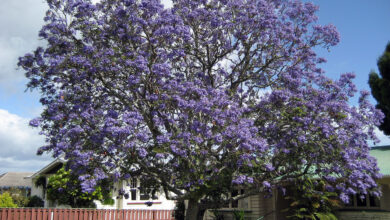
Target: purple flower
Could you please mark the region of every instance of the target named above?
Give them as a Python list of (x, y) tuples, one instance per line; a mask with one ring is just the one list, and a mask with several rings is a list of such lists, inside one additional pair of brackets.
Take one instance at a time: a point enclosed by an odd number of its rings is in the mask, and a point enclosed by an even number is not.
[(142, 158), (146, 157), (148, 154), (148, 153), (144, 148), (140, 148), (139, 150), (138, 148), (138, 155)]
[(275, 169), (272, 164), (266, 164), (265, 167), (267, 171), (273, 171)]
[(33, 127), (38, 127), (40, 124), (42, 120), (41, 118), (35, 118), (31, 120), (30, 119), (29, 125)]
[[(79, 177), (83, 191), (92, 192), (102, 179), (110, 177), (116, 182), (135, 175), (156, 188), (163, 186), (169, 190), (182, 193), (178, 199), (184, 199), (194, 194), (201, 197), (214, 190), (229, 191), (231, 186), (220, 182), (232, 177), (231, 183), (269, 192), (273, 188), (282, 187), (292, 174), (299, 175), (304, 171), (323, 180), (343, 199), (353, 192), (366, 193), (378, 193), (376, 181), (380, 176), (375, 160), (369, 156), (369, 143), (379, 141), (374, 132), (384, 115), (368, 102), (368, 92), (361, 92), (358, 106), (349, 106), (349, 99), (357, 93), (352, 73), (342, 74), (338, 80), (328, 78), (318, 64), (326, 61), (316, 55), (317, 48), (335, 46), (341, 38), (333, 25), (317, 25), (316, 5), (300, 1), (218, 1), (218, 7), (210, 7), (209, 1), (176, 0), (171, 8), (167, 9), (157, 0), (143, 0), (101, 1), (95, 4), (89, 1), (48, 1), (49, 9), (39, 36), (47, 43), (19, 59), (19, 67), (24, 70), (28, 81), (27, 88), (39, 91), (44, 109), (40, 117), (29, 121), (30, 126), (39, 127), (47, 144), (39, 149), (38, 153), (49, 152), (56, 156), (64, 155), (70, 167)], [(69, 26), (69, 17), (74, 18)], [(203, 184), (210, 188), (204, 190)]]
[(271, 184), (267, 181), (263, 181), (263, 183), (262, 183), (264, 188), (271, 188)]

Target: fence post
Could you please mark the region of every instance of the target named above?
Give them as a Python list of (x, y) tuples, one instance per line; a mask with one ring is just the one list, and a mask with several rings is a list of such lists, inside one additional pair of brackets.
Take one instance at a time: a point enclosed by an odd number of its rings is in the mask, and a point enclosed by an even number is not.
[(24, 209), (24, 216), (25, 218), (23, 219), (30, 220), (31, 220), (31, 212), (30, 214), (31, 210), (32, 209)]
[(36, 220), (36, 216), (37, 218), (36, 214), (36, 210), (37, 209), (33, 208), (31, 210), (31, 220)]
[(0, 215), (2, 220), (5, 219), (6, 219), (7, 215), (7, 210), (5, 208), (1, 208), (1, 215)]
[(116, 210), (116, 215), (115, 220), (122, 220), (123, 218), (122, 209), (118, 209), (120, 210)]
[(114, 219), (115, 215), (115, 213), (113, 209), (110, 209), (109, 212), (110, 213), (109, 216), (110, 216), (108, 220), (110, 220)]
[(88, 210), (84, 209), (80, 209), (80, 215), (78, 216), (80, 216), (79, 220), (87, 220), (88, 216)]
[(58, 220), (59, 210), (60, 212), (60, 210), (56, 208), (52, 210), (52, 220)]
[(81, 211), (80, 209), (76, 209), (75, 211), (75, 215), (73, 216), (73, 220), (82, 220)]
[(19, 220), (19, 209), (10, 209), (13, 210), (13, 219), (15, 220)]
[(65, 216), (64, 220), (72, 220), (74, 219), (73, 215), (74, 217), (76, 210), (74, 209), (65, 209)]
[(127, 220), (131, 218), (128, 216), (129, 214), (129, 210), (124, 210), (124, 213), (123, 220)]
[(157, 210), (153, 210), (153, 220), (156, 220), (158, 216), (158, 212), (160, 211)]
[(63, 209), (62, 211), (62, 215), (64, 216), (62, 216), (64, 220), (68, 220), (69, 218), (69, 210), (67, 209)]

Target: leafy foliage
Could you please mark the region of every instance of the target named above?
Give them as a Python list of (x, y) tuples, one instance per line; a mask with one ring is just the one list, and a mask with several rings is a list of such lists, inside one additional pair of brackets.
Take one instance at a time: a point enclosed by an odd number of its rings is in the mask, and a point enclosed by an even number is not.
[(78, 178), (78, 176), (76, 176), (69, 171), (66, 171), (64, 167), (63, 167), (55, 174), (49, 178), (47, 186), (47, 197), (49, 200), (58, 202), (58, 204), (70, 205), (73, 208), (91, 208), (95, 207), (94, 200), (98, 200), (112, 204), (112, 199), (110, 200), (111, 193), (110, 192), (110, 186), (107, 181), (96, 186), (95, 190), (90, 193), (82, 191), (81, 187), (81, 183)]
[(28, 202), (28, 198), (26, 194), (27, 194), (27, 189), (17, 188), (13, 187), (9, 187), (11, 188), (1, 190), (3, 191), (1, 192), (3, 193), (7, 193), (11, 196), (13, 201), (17, 206), (18, 207), (25, 207)]
[(334, 209), (341, 206), (342, 203), (338, 197), (338, 193), (329, 191), (326, 188), (326, 183), (321, 180), (302, 178), (296, 181), (295, 184), (289, 187), (289, 192), (293, 194), (286, 197), (287, 200), (291, 200), (290, 207), (283, 211), (287, 211), (289, 215), (288, 218), (291, 219), (321, 219), (337, 220), (337, 217), (333, 213)]
[(27, 207), (44, 207), (44, 203), (43, 199), (38, 196), (34, 195), (35, 196), (30, 197), (28, 202), (26, 206)]
[(11, 196), (13, 200), (14, 203), (19, 207), (24, 207), (26, 206), (28, 202), (28, 198), (26, 194), (26, 189), (12, 188), (4, 192), (8, 192)]
[(37, 178), (34, 183), (36, 187), (43, 187), (41, 188), (46, 189), (47, 184), (46, 182), (46, 178), (45, 176), (41, 176)]
[(0, 194), (0, 207), (3, 208), (14, 208), (18, 207), (17, 204), (14, 203), (12, 198), (10, 194), (8, 192), (4, 192), (6, 193)]
[[(352, 81), (354, 74), (342, 74), (339, 80), (328, 79), (317, 65), (326, 61), (316, 56), (313, 47), (331, 47), (339, 43), (339, 35), (333, 25), (317, 25), (316, 5), (298, 1), (276, 0), (173, 0), (173, 8), (166, 9), (158, 0), (102, 0), (97, 3), (87, 0), (47, 0), (49, 7), (45, 17), (45, 23), (39, 35), (47, 44), (20, 58), (19, 63), (29, 80), (28, 88), (39, 90), (44, 110), (40, 117), (30, 121), (31, 126), (40, 127), (48, 143), (37, 152), (50, 151), (55, 157), (64, 154), (73, 172), (78, 175), (84, 192), (92, 193), (101, 180), (111, 177), (118, 181), (131, 177), (149, 179), (153, 189), (162, 188), (167, 196), (179, 200), (190, 200), (186, 219), (195, 219), (199, 211), (199, 200), (204, 206), (228, 202), (283, 186), (286, 182), (304, 175), (315, 175), (324, 180), (339, 193), (341, 199), (346, 200), (353, 190), (361, 193), (378, 192), (375, 181), (379, 176), (375, 161), (369, 154), (368, 140), (377, 141), (374, 130), (383, 115), (367, 102), (368, 92), (362, 92), (358, 107), (350, 107), (347, 102), (357, 91)], [(246, 193), (232, 197), (230, 193), (239, 184)], [(343, 177), (340, 183), (332, 177)]]
[(378, 104), (375, 106), (379, 109), (385, 114), (385, 117), (379, 128), (381, 130), (387, 135), (390, 135), (390, 98), (389, 100), (390, 94), (390, 41), (386, 47), (385, 51), (379, 58), (377, 63), (379, 71), (380, 77), (376, 72), (372, 71), (369, 76), (369, 83), (372, 93)]
[(233, 213), (235, 220), (245, 220), (245, 211), (243, 210), (234, 210)]

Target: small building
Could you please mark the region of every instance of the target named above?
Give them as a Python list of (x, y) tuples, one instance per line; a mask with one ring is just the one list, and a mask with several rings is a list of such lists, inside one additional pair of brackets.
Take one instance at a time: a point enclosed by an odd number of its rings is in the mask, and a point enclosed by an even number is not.
[[(382, 191), (382, 196), (378, 198), (366, 194), (363, 200), (359, 198), (361, 197), (356, 195), (351, 197), (351, 202), (338, 209), (336, 214), (339, 220), (364, 220), (368, 219), (385, 220), (390, 220), (390, 146), (371, 147), (370, 155), (376, 158), (380, 172), (383, 176), (378, 181)], [(280, 211), (288, 207), (288, 203), (282, 194), (276, 190), (275, 190), (271, 198), (265, 198), (264, 194), (260, 194), (248, 197), (235, 203), (231, 204), (227, 207), (218, 210), (219, 214), (224, 215), (224, 220), (233, 220), (234, 218), (233, 211), (242, 211), (246, 213), (247, 219), (257, 219), (262, 217), (262, 220), (286, 220), (285, 213)], [(209, 209), (204, 216), (204, 220), (210, 220), (215, 219), (214, 214)]]
[(377, 159), (377, 164), (380, 170), (380, 172), (383, 176), (378, 181), (382, 191), (382, 195), (379, 199), (369, 195), (366, 195), (364, 199), (360, 199), (359, 196), (355, 196), (351, 197), (351, 202), (339, 210), (337, 214), (340, 220), (347, 220), (351, 219), (358, 220), (374, 219), (379, 220), (386, 220), (390, 219), (390, 146), (380, 146), (376, 147), (371, 147), (370, 155)]
[(37, 196), (41, 198), (44, 202), (44, 207), (55, 207), (55, 205), (53, 201), (51, 201), (47, 200), (46, 195), (46, 183), (47, 183), (50, 176), (54, 174), (60, 169), (61, 169), (63, 165), (66, 161), (62, 158), (58, 158), (53, 161), (44, 167), (40, 170), (29, 177), (30, 184), (32, 185), (31, 194), (31, 196)]
[(0, 177), (0, 195), (4, 192), (10, 192), (12, 195), (12, 189), (19, 189), (22, 194), (26, 197), (30, 196), (31, 192), (32, 185), (30, 180), (27, 178), (33, 174), (34, 173), (26, 172), (6, 172), (8, 173), (1, 174)]
[[(175, 201), (169, 200), (166, 199), (164, 194), (162, 191), (156, 193), (155, 197), (151, 198), (148, 194), (139, 189), (142, 184), (138, 179), (130, 179), (126, 181), (115, 182), (112, 193), (112, 198), (114, 201), (114, 205), (104, 205), (99, 201), (94, 201), (98, 209), (132, 209), (155, 210), (173, 210), (175, 206)], [(32, 185), (31, 195), (35, 195), (38, 196), (44, 200), (44, 207), (62, 207), (64, 205), (58, 204), (54, 201), (50, 201), (47, 199), (45, 190), (42, 184), (35, 184), (38, 180), (47, 183), (50, 176), (56, 173), (60, 169), (61, 169), (66, 162), (67, 161), (61, 158), (57, 158), (49, 164), (34, 174), (30, 177), (30, 181)], [(124, 191), (129, 193), (129, 197), (125, 198), (118, 195), (120, 190), (124, 190)]]

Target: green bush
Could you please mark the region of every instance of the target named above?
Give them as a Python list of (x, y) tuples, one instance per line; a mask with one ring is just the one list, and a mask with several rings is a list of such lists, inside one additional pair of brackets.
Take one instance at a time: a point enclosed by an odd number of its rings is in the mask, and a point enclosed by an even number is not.
[(244, 210), (235, 210), (234, 209), (233, 214), (235, 218), (235, 220), (244, 220), (245, 218), (245, 214)]
[(4, 192), (10, 193), (8, 194), (12, 197), (13, 203), (14, 203), (19, 207), (25, 207), (28, 202), (28, 198), (26, 196), (26, 189), (12, 188), (11, 188)]
[(336, 192), (331, 192), (326, 190), (326, 183), (322, 180), (313, 179), (307, 178), (302, 178), (296, 180), (288, 189), (293, 193), (285, 198), (291, 202), (289, 208), (285, 209), (284, 211), (288, 212), (289, 216), (286, 218), (296, 220), (300, 219), (312, 219), (337, 220), (337, 217), (333, 214), (334, 208), (340, 207), (341, 203)]
[(0, 207), (5, 208), (16, 208), (17, 206), (18, 205), (14, 203), (12, 198), (10, 194), (7, 192), (6, 192), (1, 195), (0, 196)]
[(26, 206), (27, 207), (44, 207), (44, 201), (39, 197), (35, 195), (35, 196), (30, 197), (28, 202)]

